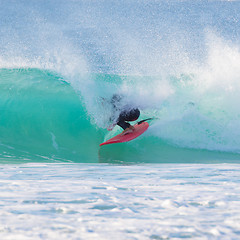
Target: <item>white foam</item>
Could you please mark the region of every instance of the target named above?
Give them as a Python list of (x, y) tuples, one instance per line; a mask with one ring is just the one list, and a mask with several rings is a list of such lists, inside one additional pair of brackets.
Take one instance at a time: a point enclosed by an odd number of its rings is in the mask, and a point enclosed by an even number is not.
[(1, 231), (0, 235), (2, 239), (55, 239), (59, 237), (69, 239), (76, 239), (80, 237), (86, 239), (128, 239), (135, 238), (139, 239), (160, 238), (180, 238), (184, 237), (204, 239), (211, 238), (237, 238), (240, 227), (238, 220), (240, 216), (238, 177), (239, 166), (230, 164), (210, 165), (173, 165), (169, 164), (159, 165), (141, 165), (123, 166), (79, 164), (36, 164), (32, 163), (20, 165), (1, 165), (1, 178), (0, 215)]
[(50, 132), (52, 139), (52, 143), (53, 147), (57, 150), (59, 149), (59, 147), (56, 141), (56, 136), (51, 132)]

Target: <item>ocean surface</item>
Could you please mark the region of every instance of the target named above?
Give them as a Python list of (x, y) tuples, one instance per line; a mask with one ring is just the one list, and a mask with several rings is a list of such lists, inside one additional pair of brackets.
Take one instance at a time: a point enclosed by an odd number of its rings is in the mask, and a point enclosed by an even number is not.
[[(164, 1), (152, 0), (120, 1), (102, 0), (98, 1), (56, 0), (0, 1), (0, 220), (0, 239), (182, 239), (238, 239), (240, 235), (239, 187), (240, 153), (240, 3), (233, 1)], [(113, 117), (112, 107), (109, 101), (113, 94), (122, 94), (124, 104), (139, 108), (141, 112), (140, 119), (153, 118), (147, 131), (138, 138), (130, 142), (99, 147), (100, 143), (119, 133), (122, 129), (115, 127), (112, 132), (106, 131)]]

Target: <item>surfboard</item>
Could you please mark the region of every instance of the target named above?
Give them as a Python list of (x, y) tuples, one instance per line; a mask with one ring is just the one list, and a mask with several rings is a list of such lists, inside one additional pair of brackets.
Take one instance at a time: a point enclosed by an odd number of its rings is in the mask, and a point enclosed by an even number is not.
[(133, 132), (129, 133), (128, 133), (124, 135), (119, 134), (112, 138), (100, 144), (99, 146), (103, 146), (104, 145), (118, 143), (127, 142), (132, 140), (136, 138), (142, 134), (148, 129), (149, 125), (147, 122), (143, 121), (143, 122), (134, 125), (135, 130)]

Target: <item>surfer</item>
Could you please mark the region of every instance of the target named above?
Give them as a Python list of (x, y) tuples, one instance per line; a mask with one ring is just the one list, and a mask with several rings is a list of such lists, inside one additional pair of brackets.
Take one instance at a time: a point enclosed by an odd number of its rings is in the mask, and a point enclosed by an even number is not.
[(138, 119), (140, 115), (140, 112), (138, 108), (134, 108), (127, 106), (124, 107), (124, 109), (121, 105), (122, 96), (118, 95), (119, 94), (114, 94), (111, 100), (111, 103), (115, 111), (120, 113), (118, 117), (116, 122), (111, 125), (108, 129), (110, 132), (114, 127), (116, 125), (120, 126), (123, 130), (122, 135), (133, 132), (136, 129), (128, 122), (130, 121), (134, 121)]

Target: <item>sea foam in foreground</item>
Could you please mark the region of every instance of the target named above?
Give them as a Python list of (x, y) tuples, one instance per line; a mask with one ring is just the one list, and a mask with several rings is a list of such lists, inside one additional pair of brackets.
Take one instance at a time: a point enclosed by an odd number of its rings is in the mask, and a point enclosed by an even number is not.
[(19, 165), (1, 165), (0, 206), (0, 233), (1, 239), (50, 239), (118, 239), (223, 239), (238, 239), (240, 232), (240, 208), (239, 165), (229, 164), (198, 165), (190, 164), (136, 165), (74, 164), (64, 164), (60, 163), (44, 164), (28, 164)]

